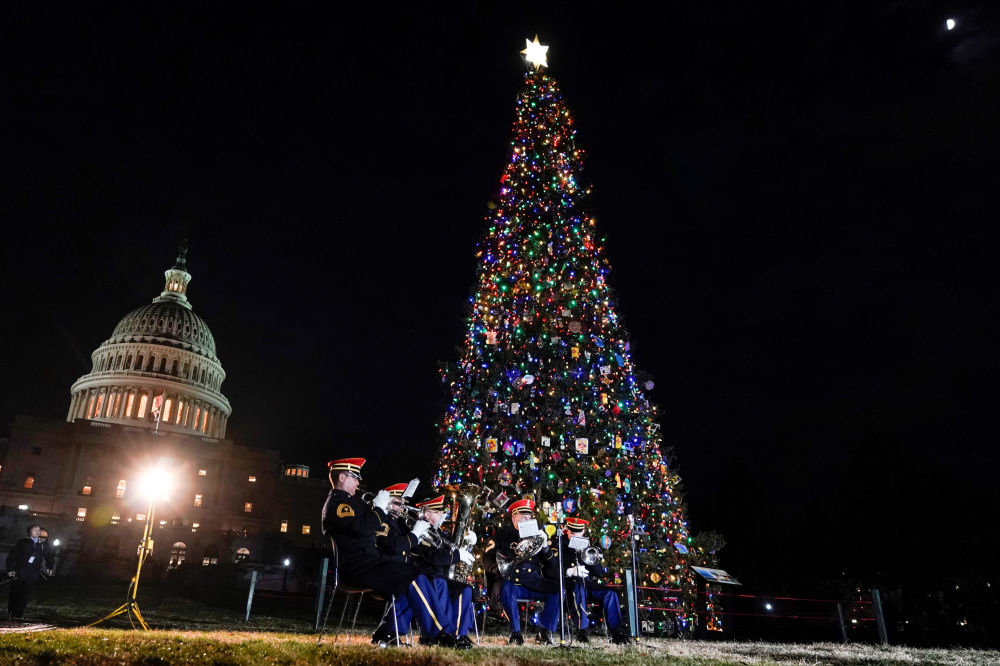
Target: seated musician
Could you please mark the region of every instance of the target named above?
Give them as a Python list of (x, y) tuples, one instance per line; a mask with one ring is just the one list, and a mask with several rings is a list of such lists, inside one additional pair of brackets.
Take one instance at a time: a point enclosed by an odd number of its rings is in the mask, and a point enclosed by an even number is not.
[[(448, 603), (456, 625), (456, 638), (455, 647), (459, 649), (469, 649), (474, 646), (468, 635), (475, 619), (474, 609), (472, 603), (472, 589), (470, 585), (449, 579), (448, 574), (451, 566), (460, 562), (470, 566), (474, 563), (474, 556), (464, 547), (468, 540), (463, 536), (455, 549), (446, 541), (438, 546), (426, 541), (422, 542), (414, 552), (419, 566), (423, 563), (423, 570), (431, 579)], [(440, 529), (446, 517), (444, 495), (416, 504), (422, 510), (425, 519), (436, 529)]]
[[(558, 581), (543, 577), (543, 569), (556, 555), (547, 543), (538, 554), (512, 565), (506, 572), (501, 592), (501, 603), (510, 623), (511, 634), (508, 643), (520, 645), (524, 642), (521, 630), (518, 599), (530, 599), (545, 602), (540, 622), (542, 627), (536, 639), (541, 643), (551, 643), (551, 633), (558, 627), (560, 616), (560, 591)], [(518, 527), (522, 521), (535, 519), (535, 504), (533, 500), (526, 498), (511, 503), (508, 509), (512, 526), (502, 528), (496, 535), (494, 544), (498, 558), (516, 561), (516, 547), (520, 540)]]
[(588, 630), (591, 623), (586, 610), (588, 602), (596, 602), (602, 605), (612, 642), (618, 644), (631, 643), (631, 636), (623, 626), (618, 593), (611, 588), (596, 583), (595, 578), (607, 578), (608, 572), (600, 561), (586, 566), (580, 562), (579, 551), (570, 548), (570, 538), (575, 537), (585, 537), (589, 520), (568, 516), (561, 538), (564, 558), (564, 562), (573, 563), (565, 570), (567, 591), (570, 601), (571, 614), (578, 622), (578, 642), (589, 642)]
[[(440, 603), (432, 583), (411, 563), (401, 558), (379, 551), (376, 545), (376, 534), (385, 531), (391, 521), (386, 513), (392, 496), (384, 489), (375, 496), (371, 507), (354, 495), (361, 480), (361, 467), (366, 463), (364, 458), (347, 458), (328, 462), (330, 481), (333, 487), (328, 495), (322, 511), (322, 532), (332, 538), (336, 548), (335, 566), (343, 579), (353, 585), (371, 588), (378, 593), (395, 600), (398, 608), (404, 598), (408, 607), (417, 611), (422, 631), (429, 636), (436, 636), (447, 628), (449, 632), (455, 629), (447, 624), (450, 612), (447, 606)], [(425, 531), (430, 527), (426, 523), (421, 527)]]

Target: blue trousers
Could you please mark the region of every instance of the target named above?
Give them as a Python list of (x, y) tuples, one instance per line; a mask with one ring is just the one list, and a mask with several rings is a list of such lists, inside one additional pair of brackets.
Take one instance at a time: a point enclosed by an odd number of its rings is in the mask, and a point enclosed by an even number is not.
[(578, 620), (579, 628), (584, 631), (591, 625), (586, 609), (587, 602), (596, 602), (602, 605), (609, 631), (614, 632), (622, 626), (622, 620), (618, 594), (614, 590), (606, 589), (587, 589), (584, 582), (574, 578), (572, 584), (573, 614)]
[[(441, 579), (429, 579), (421, 574), (410, 584), (405, 597), (396, 598), (396, 630), (401, 634), (406, 633), (416, 611), (422, 635), (431, 639), (441, 633), (455, 633), (455, 625), (447, 595), (447, 587)], [(394, 623), (391, 614), (383, 618), (383, 623), (391, 627)]]
[(521, 633), (520, 618), (517, 599), (529, 599), (544, 602), (544, 608), (540, 620), (541, 626), (552, 633), (558, 628), (560, 616), (560, 593), (545, 593), (536, 591), (509, 581), (504, 581), (501, 592), (501, 604), (509, 619), (512, 633)]
[(457, 637), (467, 636), (475, 620), (475, 611), (472, 602), (472, 588), (469, 586), (464, 586), (459, 594), (451, 598), (452, 614), (454, 615), (457, 628)]

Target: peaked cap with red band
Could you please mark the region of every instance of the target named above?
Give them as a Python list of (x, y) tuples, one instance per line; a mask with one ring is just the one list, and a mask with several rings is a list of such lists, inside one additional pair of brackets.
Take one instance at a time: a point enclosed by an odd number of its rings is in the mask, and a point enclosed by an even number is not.
[(529, 498), (525, 498), (509, 504), (508, 511), (510, 515), (514, 515), (516, 513), (533, 514), (535, 509), (535, 502)]
[(566, 531), (575, 534), (579, 534), (583, 533), (590, 521), (576, 517), (567, 517), (565, 527)]
[(384, 489), (392, 496), (397, 497), (401, 497), (408, 487), (408, 483), (398, 483), (387, 487)]
[(361, 468), (367, 460), (363, 458), (346, 458), (327, 462), (331, 474), (335, 474), (343, 472), (354, 474), (359, 480), (361, 477)]
[(435, 511), (443, 511), (445, 502), (443, 493), (442, 494), (434, 498), (416, 504), (416, 506), (423, 509), (427, 509)]

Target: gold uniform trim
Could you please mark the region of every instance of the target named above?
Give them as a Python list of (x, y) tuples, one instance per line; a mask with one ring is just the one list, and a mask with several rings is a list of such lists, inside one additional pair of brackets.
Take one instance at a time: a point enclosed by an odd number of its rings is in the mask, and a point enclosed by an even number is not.
[(440, 632), (443, 628), (442, 626), (436, 617), (431, 606), (427, 600), (423, 593), (417, 585), (415, 581), (411, 581), (411, 585), (415, 590), (428, 611), (435, 625)]
[(355, 516), (354, 510), (350, 504), (345, 503), (341, 503), (337, 508), (337, 512), (336, 513), (337, 517), (351, 517)]

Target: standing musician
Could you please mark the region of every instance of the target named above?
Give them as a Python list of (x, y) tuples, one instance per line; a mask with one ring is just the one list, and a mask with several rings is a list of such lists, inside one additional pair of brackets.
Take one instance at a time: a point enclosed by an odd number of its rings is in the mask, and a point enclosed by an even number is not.
[[(456, 535), (455, 549), (447, 542), (437, 547), (425, 541), (415, 551), (419, 566), (423, 562), (423, 569), (432, 580), (447, 601), (456, 624), (456, 647), (460, 649), (471, 649), (474, 645), (468, 634), (476, 617), (472, 602), (472, 589), (470, 585), (449, 579), (448, 572), (451, 566), (460, 562), (470, 566), (474, 563), (475, 558), (464, 546), (467, 541), (462, 535)], [(445, 501), (443, 493), (437, 497), (417, 504), (418, 508), (422, 509), (424, 517), (434, 528), (439, 530), (445, 519)]]
[(625, 644), (631, 642), (631, 636), (623, 627), (618, 593), (612, 589), (596, 583), (592, 578), (607, 578), (608, 572), (600, 561), (585, 567), (579, 560), (579, 551), (568, 548), (571, 537), (583, 537), (590, 521), (580, 518), (568, 517), (561, 537), (564, 556), (569, 553), (574, 565), (565, 570), (567, 590), (571, 591), (571, 613), (578, 621), (578, 642), (589, 642), (588, 629), (591, 623), (586, 610), (588, 600), (602, 604), (612, 643)]
[[(361, 481), (361, 467), (367, 462), (362, 458), (346, 458), (329, 462), (329, 478), (333, 487), (327, 498), (322, 511), (323, 533), (331, 537), (336, 548), (335, 566), (345, 579), (356, 585), (368, 587), (385, 596), (395, 595), (398, 604), (405, 598), (409, 608), (417, 610), (422, 631), (433, 638), (446, 629), (453, 632), (453, 625), (449, 626), (449, 612), (447, 606), (440, 603), (431, 582), (411, 563), (379, 551), (376, 545), (376, 534), (388, 529), (387, 511), (391, 498), (390, 493), (383, 489), (376, 495), (371, 507), (354, 495)], [(429, 530), (429, 523), (413, 526), (418, 538)]]
[[(508, 643), (522, 645), (524, 641), (521, 631), (518, 599), (531, 599), (544, 602), (544, 609), (540, 620), (542, 627), (536, 640), (541, 643), (548, 644), (552, 643), (551, 634), (558, 627), (560, 615), (560, 591), (558, 581), (543, 577), (543, 569), (557, 555), (547, 544), (540, 553), (511, 567), (508, 571), (501, 590), (501, 604), (510, 622), (511, 633)], [(510, 559), (515, 557), (515, 548), (520, 539), (518, 528), (520, 522), (535, 519), (535, 504), (533, 500), (527, 498), (511, 503), (508, 509), (512, 526), (501, 528), (487, 550), (495, 546), (498, 554)]]

